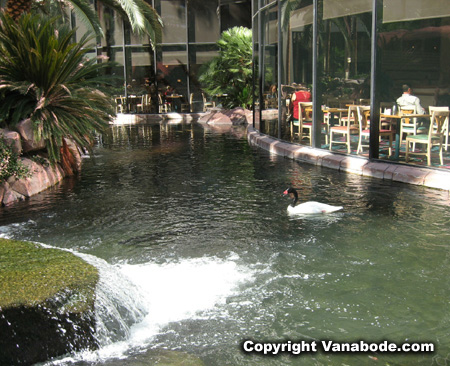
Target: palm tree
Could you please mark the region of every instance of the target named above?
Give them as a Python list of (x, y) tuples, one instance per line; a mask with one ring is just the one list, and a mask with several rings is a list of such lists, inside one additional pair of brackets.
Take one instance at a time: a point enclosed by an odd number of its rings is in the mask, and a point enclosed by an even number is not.
[[(67, 162), (69, 156), (65, 138), (71, 138), (80, 149), (89, 151), (94, 138), (94, 133), (106, 127), (114, 112), (112, 99), (106, 94), (108, 85), (103, 70), (110, 65), (106, 62), (98, 63), (95, 58), (89, 59), (86, 55), (93, 50), (87, 45), (90, 40), (86, 34), (78, 43), (72, 43), (75, 30), (70, 30), (67, 26), (58, 28), (56, 19), (48, 19), (36, 14), (24, 14), (16, 22), (6, 14), (0, 12), (0, 125), (10, 127), (27, 118), (31, 121), (36, 139), (44, 139), (50, 162)], [(69, 168), (66, 172), (71, 173)]]
[[(129, 21), (132, 29), (135, 33), (148, 36), (152, 47), (161, 40), (162, 34), (162, 21), (155, 9), (144, 0), (102, 0), (101, 2), (114, 10), (121, 16)], [(5, 12), (11, 16), (16, 21), (22, 14), (30, 12), (34, 7), (46, 12), (50, 9), (58, 9), (62, 15), (66, 9), (74, 10), (78, 18), (93, 29), (98, 36), (102, 36), (103, 32), (97, 15), (90, 5), (89, 0), (45, 0), (41, 1), (33, 0), (8, 0), (6, 5)]]

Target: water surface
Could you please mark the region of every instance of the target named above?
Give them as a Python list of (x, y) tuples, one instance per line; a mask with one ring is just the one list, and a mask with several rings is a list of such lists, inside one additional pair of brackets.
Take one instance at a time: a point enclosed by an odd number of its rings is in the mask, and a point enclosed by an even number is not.
[[(164, 123), (138, 126), (115, 126), (99, 139), (94, 158), (85, 158), (81, 175), (13, 207), (0, 209), (0, 234), (12, 238), (36, 241), (76, 252), (102, 269), (103, 286), (99, 293), (100, 309), (106, 329), (115, 316), (114, 305), (120, 303), (136, 316), (127, 316), (114, 335), (109, 331), (102, 333), (102, 348), (97, 352), (76, 354), (48, 364), (77, 365), (141, 365), (152, 349), (168, 349), (196, 355), (208, 365), (444, 365), (449, 363), (450, 308), (449, 303), (449, 231), (450, 211), (448, 194), (440, 191), (341, 173), (288, 160), (249, 146), (244, 131), (237, 128), (227, 132), (210, 131), (195, 123), (178, 125)], [(433, 354), (375, 353), (344, 354), (319, 352), (292, 356), (266, 357), (242, 353), (240, 345), (244, 339), (263, 341), (332, 340), (342, 342), (360, 341), (433, 342), (437, 349)], [(281, 193), (289, 186), (298, 187), (301, 200), (313, 200), (344, 206), (344, 210), (330, 215), (290, 218), (285, 211), (289, 202)]]

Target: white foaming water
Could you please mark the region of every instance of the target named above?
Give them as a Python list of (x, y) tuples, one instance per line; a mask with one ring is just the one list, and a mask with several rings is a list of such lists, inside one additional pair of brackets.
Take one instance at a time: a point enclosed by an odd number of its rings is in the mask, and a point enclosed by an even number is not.
[(89, 255), (77, 254), (100, 270), (100, 280), (97, 292), (96, 306), (98, 334), (100, 349), (93, 352), (81, 352), (61, 360), (47, 363), (47, 365), (62, 365), (80, 361), (95, 362), (112, 358), (126, 357), (127, 351), (151, 345), (152, 338), (160, 332), (165, 325), (173, 322), (200, 317), (202, 311), (213, 309), (217, 305), (225, 303), (227, 297), (236, 291), (239, 284), (252, 278), (249, 270), (240, 268), (235, 262), (236, 258), (230, 258), (223, 260), (216, 258), (183, 259), (178, 262), (162, 264), (149, 263), (136, 265), (125, 264), (112, 266), (104, 261)]

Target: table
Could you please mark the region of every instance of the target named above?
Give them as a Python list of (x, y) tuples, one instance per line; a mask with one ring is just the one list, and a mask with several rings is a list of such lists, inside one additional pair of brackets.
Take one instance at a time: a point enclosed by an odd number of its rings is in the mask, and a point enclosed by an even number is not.
[(348, 111), (348, 109), (346, 108), (329, 107), (325, 107), (321, 110), (325, 113), (329, 113), (328, 123), (330, 127), (334, 126), (335, 124), (335, 116), (336, 114), (340, 114)]
[(128, 108), (128, 112), (131, 113), (136, 113), (137, 111), (137, 105), (141, 103), (142, 99), (142, 97), (141, 96), (133, 95), (128, 95), (127, 98)]
[(429, 118), (432, 116), (429, 114), (398, 114), (394, 115), (390, 114), (382, 114), (384, 113), (380, 114), (380, 119), (382, 118), (386, 118), (390, 119), (395, 120), (396, 126), (396, 135), (395, 148), (394, 159), (396, 160), (400, 159), (399, 158), (400, 147), (401, 141), (400, 131), (401, 129), (397, 122), (403, 118)]
[(171, 94), (173, 95), (166, 95), (165, 97), (170, 104), (171, 105), (171, 109), (175, 111), (181, 110), (181, 98), (184, 96), (176, 94)]

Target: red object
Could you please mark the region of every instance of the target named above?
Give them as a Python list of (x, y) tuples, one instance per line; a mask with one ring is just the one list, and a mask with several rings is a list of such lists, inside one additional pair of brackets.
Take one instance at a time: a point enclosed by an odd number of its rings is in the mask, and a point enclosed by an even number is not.
[(292, 99), (293, 107), (293, 115), (294, 119), (298, 120), (299, 119), (298, 110), (299, 112), (299, 107), (298, 103), (301, 102), (311, 102), (311, 93), (308, 91), (299, 91), (294, 93), (295, 98), (294, 96)]

